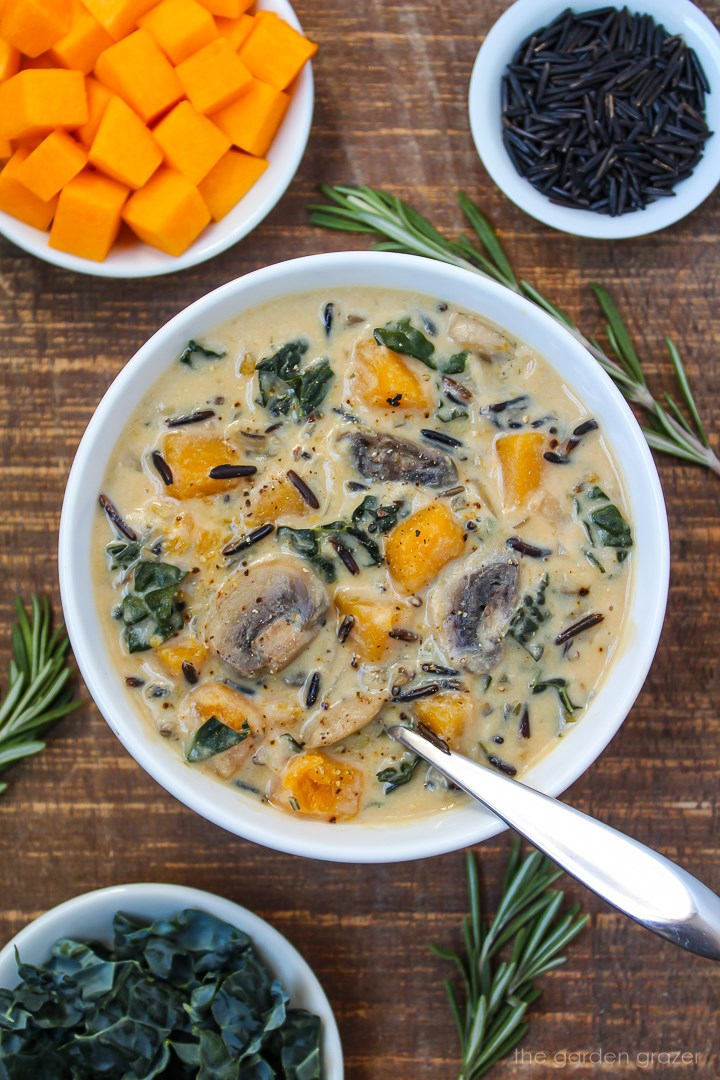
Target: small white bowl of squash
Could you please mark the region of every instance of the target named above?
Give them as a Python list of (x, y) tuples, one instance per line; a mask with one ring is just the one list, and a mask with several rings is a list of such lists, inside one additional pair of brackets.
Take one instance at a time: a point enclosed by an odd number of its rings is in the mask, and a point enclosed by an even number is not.
[[(566, 724), (550, 749), (523, 773), (522, 781), (551, 795), (559, 795), (596, 760), (625, 719), (642, 687), (654, 655), (663, 623), (669, 575), (669, 547), (666, 513), (656, 469), (642, 432), (622, 396), (591, 355), (557, 322), (526, 300), (476, 274), (412, 256), (373, 252), (343, 252), (308, 257), (266, 267), (228, 284), (192, 304), (157, 332), (124, 367), (101, 401), (80, 444), (67, 485), (60, 528), (59, 575), (65, 617), (76, 660), (90, 692), (112, 730), (145, 770), (180, 801), (225, 829), (269, 847), (309, 857), (350, 862), (398, 861), (438, 854), (480, 842), (504, 828), (492, 815), (462, 799), (451, 810), (393, 818), (390, 808), (381, 820), (363, 813), (357, 819), (296, 813), (247, 795), (238, 784), (224, 783), (204, 770), (194, 770), (131, 703), (125, 679), (129, 666), (118, 663), (107, 643), (107, 611), (100, 612), (90, 567), (96, 539), (97, 504), (114, 448), (139, 404), (146, 400), (162, 372), (170, 372), (188, 341), (212, 343), (215, 329), (230, 320), (246, 321), (263, 305), (291, 302), (315, 290), (395, 290), (437, 298), (439, 312), (449, 306), (488, 321), (547, 360), (572, 400), (589, 403), (614, 465), (632, 529), (632, 573), (626, 588), (623, 637), (578, 722)], [(263, 645), (261, 633), (246, 636), (244, 657), (228, 656), (241, 672)], [(424, 567), (416, 565), (405, 581), (411, 593)], [(255, 382), (246, 389), (247, 406), (259, 396)], [(448, 462), (425, 449), (423, 461)], [(372, 475), (374, 457), (371, 452), (363, 467)], [(270, 568), (280, 553), (258, 563)], [(321, 745), (323, 736), (313, 735), (308, 745)], [(221, 656), (228, 655), (219, 639), (214, 642)], [(417, 489), (409, 484), (409, 497), (418, 499)], [(361, 430), (349, 418), (348, 431)], [(148, 473), (141, 483), (154, 483)]]

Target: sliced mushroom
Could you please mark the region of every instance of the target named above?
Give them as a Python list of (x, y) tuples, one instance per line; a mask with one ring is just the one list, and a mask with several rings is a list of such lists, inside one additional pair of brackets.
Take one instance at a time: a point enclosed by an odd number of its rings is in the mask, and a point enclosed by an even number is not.
[(301, 732), (301, 741), (306, 749), (332, 745), (362, 729), (375, 717), (389, 697), (388, 691), (374, 692), (358, 689), (328, 706), (326, 701), (322, 702), (319, 708), (314, 711), (303, 726)]
[(241, 569), (235, 572), (213, 599), (206, 627), (207, 641), (223, 659), (243, 677), (250, 678), (265, 674), (273, 674), (285, 668), (316, 636), (329, 606), (329, 599), (323, 584), (308, 567), (289, 556), (275, 556), (252, 564), (247, 572)]
[(457, 480), (457, 469), (451, 458), (445, 453), (384, 432), (375, 433), (364, 429), (340, 435), (340, 440), (349, 442), (353, 463), (357, 471), (366, 479), (372, 480), (405, 482), (431, 488), (450, 486)]
[(454, 342), (486, 361), (493, 361), (507, 359), (511, 356), (513, 347), (511, 341), (502, 333), (490, 324), (475, 316), (461, 313), (455, 313), (450, 320), (449, 335)]
[(517, 605), (519, 572), (517, 563), (513, 559), (498, 557), (489, 561), (481, 561), (482, 552), (478, 552), (463, 563), (436, 587), (430, 599), (430, 616), (441, 639), (454, 663), (472, 672), (482, 674), (490, 672), (499, 660), (504, 633)]

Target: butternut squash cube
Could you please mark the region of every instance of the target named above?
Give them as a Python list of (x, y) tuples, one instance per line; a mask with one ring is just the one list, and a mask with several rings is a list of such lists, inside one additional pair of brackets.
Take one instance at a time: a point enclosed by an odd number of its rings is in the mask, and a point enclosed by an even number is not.
[(425, 378), (398, 354), (380, 345), (372, 337), (359, 341), (356, 345), (346, 374), (345, 396), (366, 406), (382, 408), (388, 412), (409, 410), (426, 411), (433, 405), (433, 394), (430, 380)]
[(495, 450), (499, 463), (502, 499), (506, 509), (521, 507), (528, 496), (534, 492), (540, 484), (544, 468), (545, 435), (536, 431), (499, 435), (495, 441)]
[(107, 175), (133, 189), (142, 187), (162, 163), (162, 152), (153, 136), (134, 111), (119, 97), (113, 96), (105, 109), (89, 152), (89, 159), (92, 164)]
[(107, 32), (91, 14), (76, 0), (72, 23), (67, 33), (52, 45), (49, 55), (58, 66), (74, 70), (80, 70), (86, 75), (91, 72), (100, 53), (112, 44), (113, 40)]
[[(264, 719), (253, 699), (225, 683), (213, 681), (205, 681), (195, 688), (183, 701), (178, 712), (178, 724), (183, 735), (192, 737), (201, 726), (213, 717), (237, 732), (250, 730), (249, 736), (239, 743), (209, 759), (207, 763), (208, 767), (226, 779), (233, 775), (253, 751), (257, 744), (253, 736), (264, 732)], [(188, 738), (185, 745), (186, 753), (192, 747), (192, 739)]]
[(88, 109), (84, 75), (78, 71), (54, 70), (28, 70), (20, 72), (0, 85), (0, 137), (15, 139), (45, 134), (56, 128), (71, 129), (88, 122)]
[(250, 87), (253, 79), (247, 69), (225, 38), (218, 37), (176, 67), (177, 75), (188, 98), (197, 111), (206, 114), (215, 112), (234, 101)]
[(10, 78), (18, 72), (20, 67), (20, 51), (4, 40), (0, 39), (0, 83), (5, 81)]
[(173, 67), (147, 30), (139, 29), (100, 54), (93, 70), (97, 78), (126, 101), (146, 123), (150, 123), (183, 97), (183, 89)]
[(362, 789), (362, 777), (359, 771), (322, 751), (314, 750), (294, 756), (286, 768), (282, 785), (296, 801), (300, 812), (309, 814), (351, 817), (357, 813)]
[(268, 167), (266, 160), (231, 149), (219, 161), (199, 184), (199, 190), (215, 221), (221, 220), (239, 201), (255, 183)]
[(85, 170), (68, 183), (61, 192), (49, 240), (50, 247), (72, 253), (80, 257), (101, 262), (108, 254), (117, 236), (121, 222), (121, 210), (129, 192), (128, 188), (101, 174)]
[(136, 26), (140, 18), (157, 3), (157, 0), (81, 0), (84, 6), (116, 41), (130, 33)]
[(213, 120), (230, 138), (234, 145), (258, 157), (265, 157), (272, 141), (286, 112), (290, 99), (286, 93), (253, 78), (250, 86), (239, 99), (212, 115)]
[(210, 214), (196, 187), (180, 173), (163, 165), (154, 175), (145, 186), (132, 195), (125, 208), (123, 216), (127, 224), (143, 241), (176, 257), (186, 250), (210, 221)]
[(139, 25), (149, 31), (160, 47), (174, 65), (179, 64), (218, 36), (218, 30), (210, 13), (196, 0), (163, 0), (139, 20)]
[(91, 76), (87, 76), (86, 81), (86, 88), (88, 108), (88, 121), (76, 129), (75, 133), (82, 144), (87, 147), (91, 145), (94, 139), (106, 107), (113, 95), (106, 87)]
[(71, 19), (71, 0), (4, 0), (0, 22), (0, 37), (28, 57), (36, 57), (48, 49), (69, 30)]
[(293, 515), (302, 515), (308, 513), (309, 507), (295, 487), (284, 474), (277, 474), (266, 479), (252, 494), (249, 507), (245, 510), (245, 520), (252, 529), (266, 523), (274, 523)]
[(232, 18), (216, 17), (214, 21), (219, 34), (227, 40), (232, 48), (236, 51), (240, 48), (250, 33), (254, 25), (255, 20), (251, 15), (243, 14), (238, 18)]
[(416, 512), (396, 526), (385, 538), (385, 555), (389, 571), (394, 580), (409, 592), (415, 592), (431, 582), (447, 562), (461, 555), (464, 549), (464, 531), (461, 524), (444, 503), (436, 502)]
[(87, 152), (69, 135), (62, 131), (54, 131), (21, 163), (18, 172), (18, 178), (31, 192), (43, 201), (48, 201), (85, 167), (87, 160)]
[(198, 672), (202, 668), (208, 653), (207, 648), (201, 643), (191, 638), (175, 638), (155, 649), (155, 654), (172, 677), (179, 678), (183, 675), (183, 663), (190, 663)]
[(19, 148), (12, 155), (0, 173), (0, 209), (27, 224), (42, 230), (48, 229), (57, 205), (57, 196), (47, 201), (43, 201), (29, 191), (18, 177), (21, 166), (30, 154), (30, 150), (26, 148)]
[(13, 150), (10, 141), (5, 139), (0, 139), (0, 161), (5, 162), (12, 156)]
[(304, 65), (317, 51), (318, 46), (306, 38), (286, 22), (274, 13), (268, 13), (267, 17), (257, 21), (240, 51), (240, 57), (254, 77), (281, 90), (285, 90), (296, 77)]
[(173, 483), (166, 488), (167, 494), (181, 500), (195, 497), (216, 495), (240, 483), (247, 483), (247, 479), (216, 480), (209, 477), (210, 470), (221, 464), (238, 464), (238, 457), (235, 448), (221, 437), (207, 433), (194, 433), (184, 429), (167, 434), (163, 442), (162, 453), (173, 475)]
[(201, 0), (201, 2), (212, 15), (236, 19), (253, 5), (254, 0)]
[(451, 745), (459, 740), (473, 713), (473, 703), (469, 696), (461, 693), (442, 692), (431, 697), (417, 700), (412, 707), (415, 718), (429, 727)]
[(210, 120), (199, 112), (187, 101), (182, 101), (155, 126), (153, 134), (164, 155), (167, 164), (176, 169), (193, 183), (198, 184), (220, 160), (230, 147), (230, 139)]
[(357, 592), (351, 589), (338, 589), (334, 596), (334, 603), (341, 617), (352, 615), (355, 621), (347, 640), (354, 650), (364, 659), (373, 663), (379, 662), (396, 642), (389, 635), (399, 621), (399, 612), (396, 605), (381, 602), (372, 594)]

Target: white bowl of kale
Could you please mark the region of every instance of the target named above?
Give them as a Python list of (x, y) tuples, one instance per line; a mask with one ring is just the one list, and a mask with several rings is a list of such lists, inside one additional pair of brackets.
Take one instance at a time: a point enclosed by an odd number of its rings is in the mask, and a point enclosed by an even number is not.
[(504, 828), (495, 817), (467, 801), (446, 812), (386, 821), (329, 821), (281, 810), (205, 773), (193, 771), (166, 739), (159, 739), (144, 717), (129, 707), (124, 676), (105, 643), (103, 615), (97, 606), (90, 566), (95, 544), (93, 522), (109, 461), (131, 415), (156, 382), (161, 371), (171, 370), (189, 340), (202, 341), (218, 326), (264, 304), (317, 290), (330, 295), (338, 288), (406, 289), (488, 319), (546, 358), (581, 401), (588, 402), (617, 468), (633, 530), (633, 577), (627, 597), (623, 641), (581, 721), (567, 726), (553, 748), (523, 775), (524, 783), (556, 796), (578, 778), (603, 751), (628, 714), (642, 686), (654, 656), (663, 623), (669, 575), (669, 547), (666, 512), (655, 465), (637, 421), (622, 396), (594, 358), (561, 325), (530, 302), (473, 273), (417, 257), (381, 252), (347, 252), (307, 257), (267, 267), (228, 284), (192, 304), (156, 333), (123, 369), (96, 410), (77, 453), (67, 487), (60, 530), (59, 575), (65, 619), (76, 659), (89, 691), (113, 731), (142, 767), (173, 795), (207, 819), (236, 834), (272, 848), (313, 858), (352, 862), (390, 862), (429, 856), (481, 842)]
[(224, 898), (185, 886), (147, 883), (115, 886), (80, 895), (48, 911), (19, 932), (0, 952), (0, 1070), (3, 1076), (43, 1078), (47, 1080), (136, 1077), (234, 1077), (245, 1075), (292, 1080), (343, 1080), (343, 1058), (339, 1035), (330, 1004), (310, 967), (282, 935), (254, 914)]

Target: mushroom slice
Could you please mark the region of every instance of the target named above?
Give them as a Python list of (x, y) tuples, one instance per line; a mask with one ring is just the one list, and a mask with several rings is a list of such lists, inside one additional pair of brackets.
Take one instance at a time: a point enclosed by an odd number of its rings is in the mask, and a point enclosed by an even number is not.
[(366, 429), (360, 429), (340, 436), (340, 441), (348, 441), (354, 466), (365, 479), (381, 481), (391, 481), (412, 483), (431, 488), (451, 486), (457, 479), (457, 469), (451, 458), (445, 453), (384, 432), (375, 433)]
[(253, 563), (247, 571), (238, 569), (213, 599), (206, 625), (206, 640), (223, 659), (243, 677), (252, 678), (281, 671), (315, 638), (329, 606), (329, 598), (323, 585), (309, 568), (291, 557), (278, 556)]
[(519, 571), (517, 563), (513, 559), (497, 558), (484, 562), (472, 555), (434, 589), (430, 602), (430, 616), (450, 656), (455, 663), (474, 673), (485, 674), (491, 671), (499, 660), (502, 643), (507, 627), (517, 606)]
[(511, 356), (513, 345), (507, 337), (490, 324), (475, 316), (461, 313), (455, 313), (450, 320), (449, 335), (454, 342), (486, 361), (493, 361), (507, 359)]
[(377, 714), (390, 696), (387, 691), (373, 692), (358, 688), (347, 696), (341, 698), (328, 706), (325, 700), (310, 716), (301, 730), (301, 741), (305, 749), (331, 745), (351, 735), (365, 727)]

